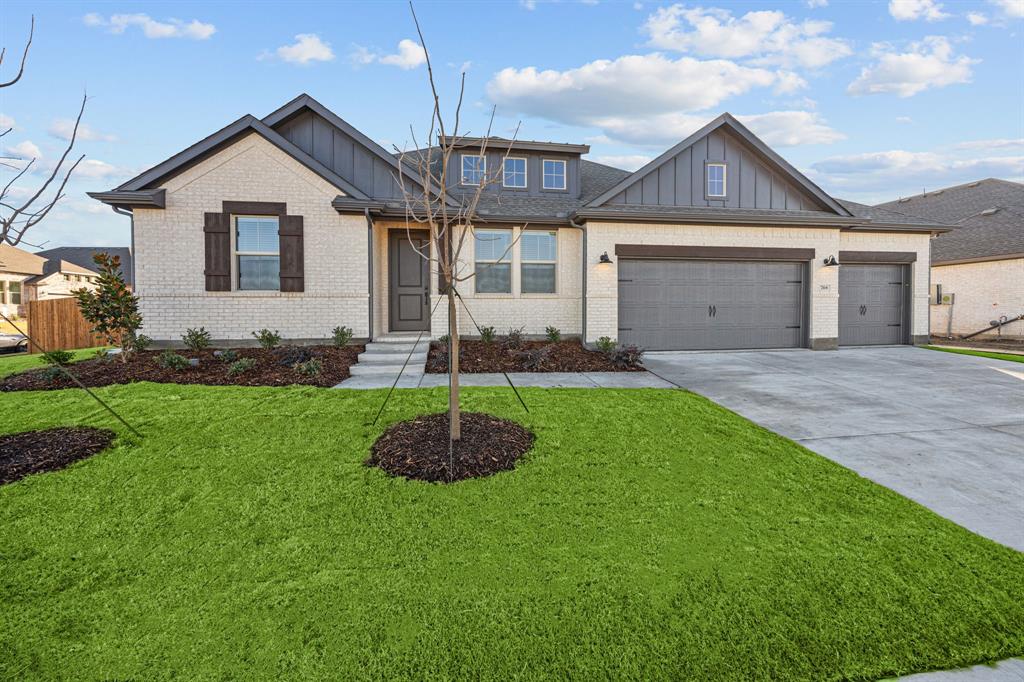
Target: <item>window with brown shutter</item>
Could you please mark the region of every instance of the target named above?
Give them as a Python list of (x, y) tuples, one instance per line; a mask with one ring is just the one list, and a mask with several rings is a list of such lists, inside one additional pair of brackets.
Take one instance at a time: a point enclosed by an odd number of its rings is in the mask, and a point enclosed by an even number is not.
[[(288, 216), (286, 204), (282, 202), (223, 201), (223, 213), (204, 213), (205, 250), (205, 275), (207, 291), (230, 291), (234, 289), (267, 289), (285, 292), (304, 292), (303, 216)], [(277, 249), (268, 248), (267, 229), (273, 229), (278, 239)], [(238, 256), (238, 281), (232, 282), (232, 256)], [(237, 244), (233, 244), (232, 229), (233, 218), (240, 235), (243, 230), (246, 238), (236, 237)], [(268, 287), (267, 274), (272, 276)]]
[(304, 259), (303, 236), (303, 217), (286, 215), (281, 217), (279, 225), (280, 253), (280, 291), (285, 292), (304, 292)]
[(205, 260), (205, 291), (231, 291), (231, 248), (230, 215), (225, 213), (204, 213)]

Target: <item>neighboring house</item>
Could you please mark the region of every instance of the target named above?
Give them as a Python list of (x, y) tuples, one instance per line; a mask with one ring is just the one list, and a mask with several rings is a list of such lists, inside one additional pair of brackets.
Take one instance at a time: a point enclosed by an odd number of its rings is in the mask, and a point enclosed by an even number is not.
[[(917, 343), (927, 340), (929, 241), (946, 228), (936, 222), (833, 199), (725, 113), (642, 168), (632, 173), (585, 160), (587, 145), (516, 141), (506, 161), (496, 149), (479, 158), (479, 140), (465, 139), (449, 173), (453, 192), (470, 191), (481, 172), (502, 170), (502, 184), (487, 190), (460, 273), (480, 275), (460, 284), (460, 292), (478, 324), (542, 335), (547, 325), (592, 342), (605, 336), (653, 350), (800, 347), (829, 350), (845, 344)], [(187, 327), (204, 326), (220, 341), (251, 339), (251, 331), (267, 326), (291, 340), (325, 339), (336, 325), (348, 325), (362, 340), (401, 331), (445, 335), (448, 310), (438, 303), (438, 282), (410, 243), (399, 180), (414, 191), (422, 186), (415, 170), (305, 94), (262, 119), (246, 116), (111, 191), (90, 196), (132, 214), (136, 293), (140, 296), (145, 333), (158, 340), (177, 340)], [(460, 331), (475, 334), (473, 322), (463, 313)], [(412, 223), (412, 240), (423, 239)]]
[(89, 270), (95, 273), (98, 267), (93, 259), (96, 254), (104, 253), (112, 257), (117, 256), (120, 260), (120, 270), (127, 284), (131, 287), (133, 283), (133, 264), (131, 250), (127, 247), (58, 247), (37, 252), (38, 255), (48, 259), (60, 259)]
[(24, 310), (23, 306), (28, 299), (25, 288), (25, 281), (44, 273), (45, 259), (16, 247), (0, 242), (0, 312), (7, 316), (24, 315)]
[[(884, 203), (880, 207), (945, 223), (956, 229), (935, 238), (932, 250), (932, 284), (946, 301), (932, 306), (931, 331), (937, 335), (963, 335), (982, 330), (1001, 317), (1013, 318), (1024, 313), (1024, 184), (990, 178)], [(1003, 327), (1002, 335), (1024, 338), (1024, 321)]]
[(57, 298), (67, 298), (72, 296), (74, 291), (81, 289), (95, 289), (99, 273), (62, 259), (50, 258), (44, 264), (43, 273), (25, 280), (26, 300), (49, 300)]

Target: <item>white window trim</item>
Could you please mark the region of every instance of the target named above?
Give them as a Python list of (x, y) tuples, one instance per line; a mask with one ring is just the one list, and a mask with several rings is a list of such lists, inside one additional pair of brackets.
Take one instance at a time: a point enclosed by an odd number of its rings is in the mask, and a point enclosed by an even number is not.
[[(714, 162), (712, 163), (707, 163), (705, 169), (705, 190), (708, 198), (726, 198), (728, 195), (727, 181), (728, 183), (727, 163), (722, 163)], [(713, 194), (710, 190), (710, 179), (709, 170), (713, 167), (718, 167), (722, 168), (722, 194)]]
[[(567, 165), (567, 161), (564, 159), (542, 159), (541, 166), (541, 186), (542, 190), (548, 190), (563, 191), (567, 189), (568, 170)], [(544, 171), (544, 164), (548, 162), (557, 163), (562, 165), (562, 186), (560, 187), (552, 186), (550, 187), (546, 185), (546, 179), (547, 175)]]
[(241, 289), (240, 284), (240, 270), (238, 263), (238, 256), (278, 256), (280, 265), (280, 237), (278, 241), (278, 250), (273, 252), (259, 251), (238, 251), (237, 246), (238, 227), (237, 222), (239, 218), (268, 218), (276, 220), (280, 232), (280, 216), (276, 215), (241, 214), (231, 214), (231, 228), (230, 232), (232, 257), (231, 262), (232, 291), (252, 293), (280, 292), (280, 281), (277, 289)]
[[(557, 295), (560, 289), (559, 260), (558, 260), (561, 249), (559, 243), (559, 230), (553, 230), (537, 229), (533, 230), (520, 228), (521, 233), (519, 237), (520, 246), (519, 253), (519, 275), (520, 295), (527, 297), (549, 297)], [(532, 231), (537, 232), (553, 233), (555, 242), (555, 260), (527, 260), (522, 257), (522, 236)], [(522, 269), (524, 265), (534, 265), (533, 264), (554, 265), (555, 284), (553, 292), (522, 292)]]
[[(474, 296), (486, 297), (487, 296), (510, 297), (514, 290), (514, 272), (515, 268), (514, 257), (516, 236), (515, 230), (506, 228), (474, 228), (473, 236), (474, 240), (473, 265), (475, 278), (477, 272), (478, 264), (490, 265), (500, 263), (509, 263), (509, 284), (508, 291), (494, 292), (477, 292), (476, 281), (473, 288)], [(476, 239), (478, 235), (488, 233), (504, 233), (509, 235), (510, 241), (510, 248), (499, 255), (499, 259), (481, 259), (476, 256)]]
[[(509, 156), (503, 158), (502, 167), (502, 186), (506, 188), (517, 189), (528, 189), (528, 157), (515, 157)], [(506, 183), (506, 174), (504, 166), (505, 162), (510, 160), (519, 160), (523, 161), (524, 168), (522, 185), (511, 185)]]
[[(480, 154), (460, 154), (460, 184), (466, 186), (480, 186), (487, 175), (487, 156)], [(479, 170), (482, 175), (481, 182), (467, 182), (464, 161), (468, 158), (476, 158), (482, 160), (482, 166)]]

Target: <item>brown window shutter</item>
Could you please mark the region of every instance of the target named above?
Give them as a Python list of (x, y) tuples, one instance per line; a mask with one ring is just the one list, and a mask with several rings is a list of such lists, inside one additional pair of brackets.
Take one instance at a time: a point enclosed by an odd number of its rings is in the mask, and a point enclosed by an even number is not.
[(231, 275), (230, 215), (221, 213), (204, 213), (205, 260), (205, 291), (229, 291), (231, 287)]
[(285, 292), (304, 292), (303, 216), (295, 216), (285, 215), (280, 218), (279, 226), (280, 270), (280, 291)]

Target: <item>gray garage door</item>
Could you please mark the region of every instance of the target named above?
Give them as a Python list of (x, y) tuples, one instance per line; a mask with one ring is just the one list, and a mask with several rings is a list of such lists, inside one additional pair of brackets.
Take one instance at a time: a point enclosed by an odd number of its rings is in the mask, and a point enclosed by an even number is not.
[(839, 345), (884, 345), (905, 343), (904, 316), (904, 297), (907, 266), (886, 264), (870, 265), (851, 265), (840, 265), (839, 272)]
[(619, 260), (618, 304), (619, 340), (649, 350), (740, 349), (798, 347), (803, 345), (804, 263), (679, 260)]

